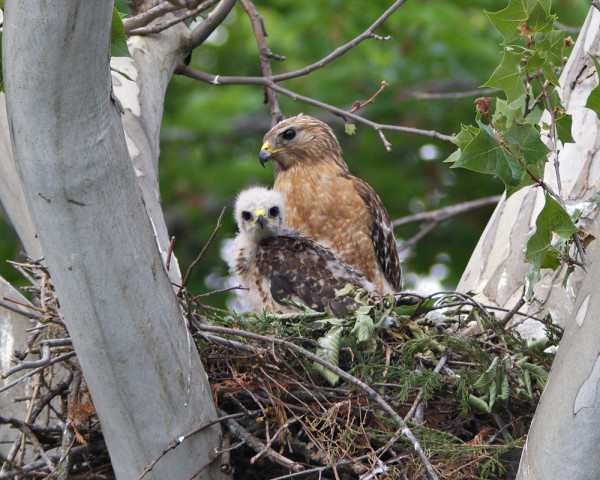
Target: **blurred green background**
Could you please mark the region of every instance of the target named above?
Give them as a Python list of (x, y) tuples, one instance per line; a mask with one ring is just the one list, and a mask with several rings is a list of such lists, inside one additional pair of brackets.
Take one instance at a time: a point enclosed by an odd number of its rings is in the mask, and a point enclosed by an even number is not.
[[(373, 102), (358, 113), (375, 121), (437, 131), (448, 135), (458, 132), (461, 124), (473, 123), (475, 95), (454, 99), (421, 99), (420, 94), (470, 91), (485, 82), (501, 60), (500, 37), (483, 12), (503, 10), (507, 1), (454, 0), (406, 2), (375, 32), (380, 36), (393, 36), (391, 41), (366, 40), (334, 62), (310, 75), (281, 83), (285, 88), (349, 111), (356, 100), (365, 101), (375, 93), (383, 80), (391, 84)], [(222, 230), (193, 274), (189, 287), (195, 295), (226, 285), (227, 267), (220, 254), (225, 240), (236, 235), (230, 209), (237, 192), (253, 184), (272, 185), (272, 165), (261, 168), (258, 157), (263, 135), (269, 128), (270, 117), (261, 86), (214, 86), (175, 75), (167, 91), (161, 139), (160, 182), (163, 205), (170, 233), (176, 237), (175, 252), (184, 271), (198, 254), (214, 228), (222, 207), (228, 206)], [(313, 115), (330, 124), (338, 136), (351, 171), (371, 184), (381, 197), (393, 219), (500, 193), (504, 188), (499, 181), (469, 171), (451, 168), (442, 162), (454, 150), (452, 145), (421, 136), (385, 132), (394, 149), (388, 154), (376, 132), (359, 123), (355, 136), (344, 135), (344, 121), (330, 114), (279, 95), (282, 111), (288, 117), (302, 112)], [(288, 58), (282, 62), (272, 61), (273, 73), (282, 73), (311, 64), (363, 32), (392, 2), (367, 2), (328, 0), (317, 2), (292, 2), (281, 0), (255, 0), (255, 4), (264, 21), (271, 52)], [(448, 219), (403, 255), (406, 288), (426, 284), (428, 278), (445, 288), (454, 288), (494, 207), (485, 207)], [(238, 3), (223, 25), (192, 56), (192, 67), (219, 75), (261, 75), (256, 43), (247, 15)], [(0, 215), (0, 275), (20, 285), (22, 281), (4, 259), (17, 259), (21, 247), (3, 211)], [(561, 24), (579, 29), (590, 7), (588, 0), (564, 0), (552, 3)], [(417, 233), (421, 225), (416, 223), (395, 230), (401, 242)], [(227, 294), (214, 295), (207, 303), (223, 307)]]

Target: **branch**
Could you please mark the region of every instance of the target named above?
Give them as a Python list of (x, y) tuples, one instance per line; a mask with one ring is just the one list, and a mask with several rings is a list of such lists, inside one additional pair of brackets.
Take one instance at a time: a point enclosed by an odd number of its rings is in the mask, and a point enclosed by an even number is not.
[(189, 51), (191, 51), (204, 42), (209, 35), (220, 25), (232, 9), (236, 2), (236, 0), (221, 0), (215, 9), (209, 14), (207, 18), (198, 25), (191, 33), (186, 46)]
[[(350, 119), (370, 127), (377, 131), (382, 136), (381, 130), (392, 131), (420, 135), (448, 142), (452, 141), (453, 136), (444, 135), (434, 131), (394, 125), (382, 124), (375, 122), (333, 106), (298, 94), (280, 86), (271, 79), (262, 77), (226, 76), (214, 75), (193, 69), (187, 65), (179, 65), (174, 72), (183, 75), (215, 85), (259, 85), (266, 86), (293, 99), (322, 109), (330, 112), (344, 119)], [(391, 144), (387, 143), (386, 149), (391, 152)]]
[(126, 33), (129, 35), (146, 35), (159, 33), (164, 30), (179, 23), (184, 22), (189, 19), (197, 16), (202, 12), (206, 10), (216, 3), (219, 0), (208, 0), (195, 8), (176, 16), (169, 20), (147, 27), (133, 29)]
[(470, 210), (497, 203), (501, 199), (501, 195), (488, 197), (458, 204), (436, 210), (421, 213), (401, 218), (392, 222), (393, 227), (397, 227), (408, 223), (426, 220), (436, 220), (440, 221), (450, 217)]
[(145, 26), (153, 20), (168, 13), (178, 9), (178, 8), (168, 2), (164, 1), (146, 11), (132, 17), (123, 19), (123, 26), (126, 34), (130, 34), (131, 30)]
[[(259, 50), (259, 55), (263, 77), (272, 77), (272, 71), (269, 59), (274, 57), (280, 60), (285, 60), (285, 57), (275, 57), (266, 44), (266, 33), (263, 18), (260, 17), (256, 8), (251, 0), (240, 0), (240, 1), (251, 22), (254, 33)], [(265, 86), (265, 101), (269, 104), (271, 112), (271, 127), (275, 126), (283, 117), (275, 92), (271, 89)]]
[(211, 235), (198, 256), (192, 263), (188, 269), (182, 283), (181, 288), (185, 287), (193, 270), (202, 259), (207, 249), (212, 242), (216, 234), (221, 227), (223, 215), (224, 215), (226, 209), (225, 206), (222, 210), (217, 222), (217, 224)]
[(288, 341), (273, 337), (269, 337), (250, 332), (224, 327), (206, 325), (198, 323), (197, 327), (199, 330), (228, 335), (240, 336), (254, 340), (273, 344), (293, 350), (299, 353), (306, 359), (319, 364), (338, 375), (342, 379), (360, 388), (387, 413), (388, 413), (401, 429), (402, 433), (411, 443), (414, 450), (420, 457), (431, 478), (437, 480), (438, 478), (429, 460), (422, 449), (419, 442), (414, 435), (406, 423), (384, 399), (381, 395), (368, 385), (357, 378), (349, 374), (340, 368), (322, 359), (311, 352)]
[(391, 37), (380, 37), (373, 34), (374, 30), (380, 26), (390, 15), (408, 0), (397, 0), (394, 4), (383, 13), (367, 30), (344, 45), (340, 46), (328, 55), (317, 62), (298, 70), (276, 75), (270, 78), (273, 82), (278, 82), (306, 75), (314, 71), (323, 67), (334, 60), (338, 58), (363, 41), (368, 38), (373, 38), (379, 40), (389, 40)]

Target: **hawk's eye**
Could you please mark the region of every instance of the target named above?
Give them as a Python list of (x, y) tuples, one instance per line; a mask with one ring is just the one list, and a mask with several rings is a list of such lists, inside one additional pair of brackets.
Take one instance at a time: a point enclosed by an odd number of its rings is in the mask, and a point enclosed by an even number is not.
[(296, 131), (292, 128), (289, 128), (282, 133), (282, 138), (285, 140), (289, 140), (293, 139), (296, 135)]
[(250, 221), (252, 219), (252, 215), (251, 213), (247, 211), (243, 211), (241, 215), (242, 215), (242, 219), (245, 221)]
[(277, 206), (273, 206), (275, 207), (270, 208), (269, 213), (270, 216), (274, 218), (278, 216), (279, 214), (279, 209)]

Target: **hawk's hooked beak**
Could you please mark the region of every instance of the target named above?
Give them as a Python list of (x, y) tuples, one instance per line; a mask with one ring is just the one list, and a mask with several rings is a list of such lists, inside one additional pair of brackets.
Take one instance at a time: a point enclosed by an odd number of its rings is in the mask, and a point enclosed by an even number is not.
[(261, 209), (257, 209), (255, 213), (256, 222), (260, 225), (262, 231), (263, 228), (264, 230), (264, 226), (266, 222), (266, 214), (265, 210)]
[(277, 149), (273, 150), (270, 145), (269, 142), (265, 142), (261, 148), (259, 155), (259, 160), (264, 169), (264, 165), (267, 161), (271, 160), (272, 156), (278, 152), (284, 150), (284, 148)]

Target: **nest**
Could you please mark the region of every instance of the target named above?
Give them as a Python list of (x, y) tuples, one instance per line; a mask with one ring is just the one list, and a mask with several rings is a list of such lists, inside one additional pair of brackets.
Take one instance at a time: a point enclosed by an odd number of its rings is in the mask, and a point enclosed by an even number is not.
[[(342, 294), (353, 295), (361, 307), (345, 318), (307, 310), (298, 314), (274, 315), (239, 315), (202, 304), (182, 289), (180, 299), (206, 369), (224, 433), (221, 461), (223, 471), (241, 479), (325, 479), (514, 478), (529, 425), (554, 356), (551, 347), (560, 341), (561, 331), (547, 319), (541, 319), (548, 335), (528, 345), (506, 322), (519, 316), (519, 312), (501, 312), (483, 306), (469, 296), (455, 292), (443, 292), (426, 297), (409, 295), (375, 301), (362, 292), (350, 289)], [(39, 265), (20, 264), (36, 284), (28, 290), (44, 300), (35, 316), (40, 323), (22, 350), (15, 355), (16, 366), (9, 373), (26, 372), (24, 376), (38, 378), (33, 395), (26, 399), (31, 404), (27, 419), (0, 418), (24, 434), (14, 446), (15, 454), (6, 460), (0, 478), (56, 476), (60, 478), (114, 478), (100, 427), (45, 272)], [(139, 478), (143, 477), (165, 453), (179, 444), (175, 439)], [(38, 354), (43, 358), (32, 365), (29, 357)], [(23, 461), (18, 454), (26, 446), (28, 454)]]

